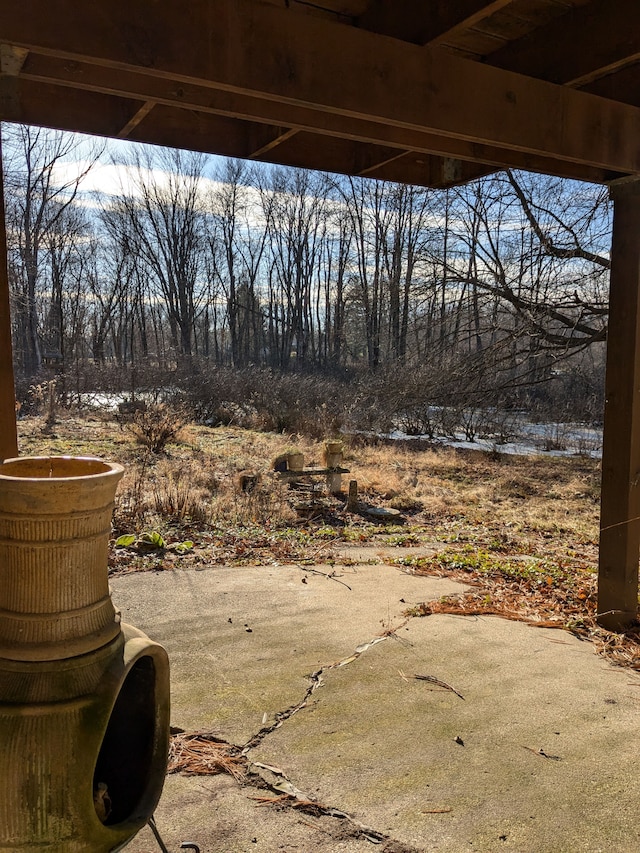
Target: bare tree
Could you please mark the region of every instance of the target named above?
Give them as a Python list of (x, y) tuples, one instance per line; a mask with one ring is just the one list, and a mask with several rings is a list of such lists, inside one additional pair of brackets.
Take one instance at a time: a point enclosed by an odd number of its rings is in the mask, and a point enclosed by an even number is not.
[(83, 207), (69, 205), (44, 236), (46, 251), (47, 269), (50, 286), (50, 296), (44, 302), (42, 330), (42, 339), (50, 353), (54, 354), (59, 360), (59, 373), (64, 374), (74, 358), (82, 357), (85, 323), (89, 312), (86, 294), (87, 274), (96, 246), (92, 225)]
[(507, 174), (484, 180), (474, 194), (465, 194), (467, 213), (476, 218), (479, 226), (471, 247), (467, 238), (467, 246), (477, 258), (473, 271), (474, 286), (494, 296), (511, 315), (523, 331), (556, 357), (576, 351), (605, 339), (608, 308), (608, 273), (610, 264), (608, 254), (611, 224), (607, 192), (601, 188), (532, 175)]
[[(3, 141), (6, 169), (5, 179), (10, 261), (21, 361), (21, 368), (26, 377), (38, 373), (42, 360), (42, 316), (41, 291), (48, 289), (42, 281), (44, 259), (51, 244), (48, 240), (76, 201), (83, 180), (97, 161), (104, 146), (89, 143), (79, 136), (23, 125), (3, 125)], [(53, 242), (59, 246), (63, 230), (58, 227), (58, 240)]]
[(203, 302), (205, 291), (200, 275), (203, 265), (204, 236), (201, 191), (205, 165), (204, 155), (165, 149), (158, 150), (136, 149), (124, 163), (128, 180), (119, 197), (110, 207), (110, 216), (118, 216), (129, 247), (141, 273), (149, 275), (155, 284), (157, 297), (163, 301), (169, 323), (172, 347), (179, 356), (190, 358), (194, 351), (196, 319)]
[(404, 363), (407, 355), (407, 341), (410, 304), (414, 289), (416, 268), (428, 240), (428, 219), (432, 211), (432, 194), (422, 188), (396, 184), (385, 186), (385, 208), (388, 220), (385, 230), (386, 239), (382, 247), (388, 294), (388, 359), (393, 362)]
[(385, 191), (384, 183), (360, 178), (348, 178), (341, 186), (343, 199), (352, 222), (358, 276), (351, 276), (352, 297), (361, 307), (364, 326), (368, 367), (374, 371), (379, 365), (381, 357), (382, 313), (384, 307), (382, 294), (384, 249), (387, 238), (388, 220), (384, 205)]
[(246, 162), (228, 159), (216, 173), (217, 185), (208, 195), (208, 204), (212, 225), (208, 238), (210, 250), (210, 264), (213, 275), (224, 294), (229, 332), (232, 365), (242, 366), (259, 360), (263, 341), (263, 314), (261, 309), (258, 279), (267, 239), (266, 219), (260, 207), (257, 193), (249, 186), (254, 177)]
[(313, 293), (317, 284), (316, 271), (321, 259), (321, 248), (326, 225), (327, 201), (329, 186), (326, 176), (302, 170), (272, 169), (268, 175), (269, 183), (264, 182), (260, 190), (270, 243), (269, 302), (269, 348), (273, 365), (283, 368), (289, 367), (293, 352), (296, 366), (303, 367), (316, 361), (318, 339), (313, 310)]

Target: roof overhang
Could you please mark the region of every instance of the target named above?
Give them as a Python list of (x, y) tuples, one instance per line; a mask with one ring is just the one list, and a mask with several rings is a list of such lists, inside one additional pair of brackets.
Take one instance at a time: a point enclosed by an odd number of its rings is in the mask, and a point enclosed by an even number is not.
[(520, 168), (601, 183), (640, 174), (640, 108), (634, 104), (577, 89), (576, 82), (606, 92), (605, 81), (630, 71), (635, 44), (625, 46), (624, 57), (598, 56), (610, 73), (603, 78), (587, 66), (567, 68), (570, 59), (561, 54), (552, 69), (535, 67), (535, 74), (570, 82), (554, 82), (535, 76), (525, 61), (541, 63), (539, 46), (559, 38), (561, 22), (583, 40), (590, 34), (574, 13), (604, 4), (566, 1), (574, 12), (528, 32), (488, 56), (464, 57), (449, 44), (474, 31), (479, 19), (490, 20), (523, 0), (453, 0), (448, 3), (424, 0), (320, 2), (322, 14), (295, 0), (280, 3), (256, 0), (193, 0), (185, 6), (160, 0), (112, 0), (108, 4), (61, 0), (5, 0), (0, 6), (0, 119), (245, 158), (440, 187), (453, 185), (502, 167)]

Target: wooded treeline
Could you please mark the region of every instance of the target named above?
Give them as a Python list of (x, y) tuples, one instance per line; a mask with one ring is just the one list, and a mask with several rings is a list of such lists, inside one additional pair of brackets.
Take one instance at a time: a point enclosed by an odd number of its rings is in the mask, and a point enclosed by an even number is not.
[(46, 363), (59, 375), (79, 376), (103, 365), (157, 369), (165, 374), (189, 364), (241, 367), (255, 365), (281, 371), (370, 372), (422, 378), (475, 395), (526, 388), (530, 394), (558, 376), (578, 378), (584, 393), (601, 399), (603, 344), (606, 333), (610, 229), (610, 208), (604, 188), (521, 173), (500, 173), (451, 190), (442, 191), (215, 158), (189, 152), (132, 146), (120, 164), (121, 185), (117, 194), (86, 196), (82, 180), (105, 154), (78, 137), (25, 126), (3, 126), (6, 208), (16, 377), (21, 381), (37, 381)]

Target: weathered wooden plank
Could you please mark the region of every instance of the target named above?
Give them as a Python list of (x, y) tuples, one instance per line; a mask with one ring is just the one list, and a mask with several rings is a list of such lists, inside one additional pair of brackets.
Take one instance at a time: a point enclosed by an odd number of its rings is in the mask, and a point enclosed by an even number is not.
[[(61, 60), (30, 54), (27, 72), (18, 78), (0, 78), (0, 117), (6, 120), (119, 137), (126, 131), (128, 138), (136, 141), (194, 149), (235, 157), (252, 157), (264, 146), (286, 134), (288, 130), (277, 124), (279, 106), (270, 101), (184, 84), (168, 95), (171, 83), (137, 73), (113, 71), (84, 63), (65, 63)], [(323, 127), (314, 130), (317, 119), (313, 112), (304, 108), (290, 108), (288, 117), (296, 121), (291, 131), (312, 131), (316, 148), (305, 167), (359, 174), (376, 161), (379, 151), (372, 155), (357, 150), (360, 144), (393, 149), (389, 159), (406, 152), (415, 159), (414, 169), (406, 169), (406, 178), (389, 179), (428, 184), (422, 164), (432, 155), (481, 165), (475, 172), (491, 171), (504, 165), (593, 182), (607, 181), (620, 177), (620, 173), (516, 151), (507, 152), (485, 145), (328, 114), (323, 115)], [(144, 106), (151, 103), (175, 108), (164, 128), (157, 115), (168, 116), (166, 111), (149, 118)], [(247, 138), (247, 123), (266, 124), (272, 129), (265, 140)], [(280, 156), (281, 149), (269, 159), (288, 165), (302, 165), (302, 152), (294, 152), (291, 161)], [(344, 160), (339, 163), (334, 160), (339, 141), (344, 139), (358, 144), (343, 146)], [(239, 124), (217, 121), (215, 115), (238, 119)], [(309, 146), (301, 142), (301, 147), (309, 151)]]
[(117, 134), (118, 138), (126, 139), (130, 135), (134, 128), (138, 126), (147, 116), (157, 103), (153, 100), (149, 100), (144, 102), (133, 116)]
[(162, 104), (156, 104), (153, 110), (139, 124), (132, 128), (128, 136), (131, 141), (144, 142), (151, 142), (165, 146), (209, 152), (231, 157), (250, 158), (257, 151), (265, 148), (275, 140), (281, 139), (283, 134), (282, 129), (252, 122), (232, 119), (226, 116), (202, 113), (170, 108)]
[(73, 130), (98, 135), (115, 137), (136, 114), (142, 105), (139, 101), (83, 90), (66, 90), (49, 83), (33, 83), (20, 77), (0, 76), (0, 121), (7, 121), (45, 126), (65, 130)]
[(438, 157), (431, 155), (417, 155), (412, 151), (403, 156), (379, 165), (369, 170), (367, 174), (378, 179), (386, 180), (435, 188), (444, 188), (457, 186), (495, 171), (494, 167), (476, 163), (471, 163), (451, 158)]

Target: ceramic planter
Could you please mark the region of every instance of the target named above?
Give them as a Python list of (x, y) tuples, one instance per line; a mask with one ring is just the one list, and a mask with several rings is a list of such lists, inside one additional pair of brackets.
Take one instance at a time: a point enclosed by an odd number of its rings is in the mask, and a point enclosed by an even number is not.
[(67, 457), (21, 458), (0, 463), (0, 779), (0, 850), (64, 853), (105, 853), (121, 849), (150, 818), (160, 796), (167, 764), (169, 720), (169, 675), (166, 651), (136, 629), (122, 624), (109, 596), (107, 558), (111, 519), (116, 487), (124, 472), (121, 466), (91, 458)]

